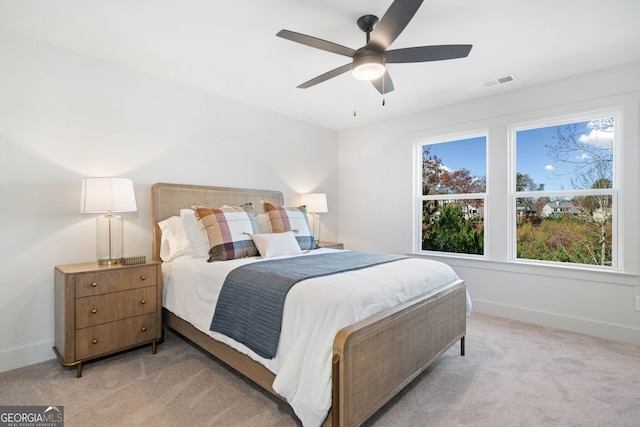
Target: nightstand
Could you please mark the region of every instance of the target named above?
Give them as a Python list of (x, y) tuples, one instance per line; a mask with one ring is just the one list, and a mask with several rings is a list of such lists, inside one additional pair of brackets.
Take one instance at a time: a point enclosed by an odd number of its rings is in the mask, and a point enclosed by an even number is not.
[(55, 301), (55, 345), (53, 349), (61, 364), (66, 367), (76, 366), (78, 378), (82, 376), (82, 363), (86, 361), (138, 346), (152, 344), (152, 353), (156, 354), (156, 345), (162, 336), (162, 282), (161, 263), (157, 261), (149, 261), (144, 264), (100, 266), (97, 262), (56, 266), (54, 271), (55, 277), (54, 297)]
[(323, 248), (340, 249), (340, 250), (344, 249), (344, 247), (343, 243), (336, 242), (318, 241), (318, 246)]

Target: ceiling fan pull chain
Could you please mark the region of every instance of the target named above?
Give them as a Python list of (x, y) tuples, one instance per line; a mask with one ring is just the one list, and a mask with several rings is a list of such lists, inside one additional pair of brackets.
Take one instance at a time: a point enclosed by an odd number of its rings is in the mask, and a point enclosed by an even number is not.
[(383, 87), (382, 94), (382, 105), (384, 108), (385, 104), (385, 92), (386, 70), (384, 75), (383, 73), (382, 80), (382, 89)]
[(357, 106), (357, 84), (358, 86), (357, 80), (353, 79), (354, 85), (354, 90), (353, 95), (354, 93), (354, 105), (353, 116), (356, 117), (357, 117), (357, 110), (356, 112)]

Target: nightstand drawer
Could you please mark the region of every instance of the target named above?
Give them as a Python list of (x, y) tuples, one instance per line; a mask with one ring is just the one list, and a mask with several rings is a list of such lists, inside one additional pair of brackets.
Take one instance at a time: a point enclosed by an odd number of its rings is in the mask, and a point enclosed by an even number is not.
[(143, 287), (156, 285), (156, 267), (152, 266), (146, 266), (144, 267), (123, 269), (114, 271), (96, 272), (77, 275), (76, 284), (76, 296), (77, 298)]
[(139, 316), (83, 329), (77, 331), (76, 344), (76, 357), (79, 359), (86, 359), (123, 349), (156, 339), (156, 318), (155, 314), (146, 314), (148, 315)]
[(139, 315), (156, 312), (156, 296), (157, 288), (154, 286), (149, 287), (82, 298), (76, 299), (76, 329), (79, 329)]

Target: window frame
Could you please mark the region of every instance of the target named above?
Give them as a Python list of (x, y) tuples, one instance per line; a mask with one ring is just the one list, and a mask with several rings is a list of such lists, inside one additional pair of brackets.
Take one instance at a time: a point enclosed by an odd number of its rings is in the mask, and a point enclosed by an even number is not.
[[(456, 258), (487, 259), (488, 233), (488, 207), (489, 181), (488, 173), (489, 167), (488, 155), (489, 145), (489, 133), (487, 129), (459, 133), (453, 133), (439, 136), (419, 137), (414, 140), (415, 159), (414, 186), (414, 226), (417, 231), (414, 235), (413, 252), (424, 255), (435, 255)], [(485, 193), (468, 193), (424, 195), (422, 189), (423, 157), (423, 146), (454, 142), (475, 138), (484, 138), (485, 162)], [(483, 255), (473, 254), (426, 250), (422, 250), (422, 213), (424, 200), (470, 200), (472, 199), (480, 199), (484, 201), (483, 222)]]
[[(509, 176), (508, 192), (509, 196), (509, 223), (508, 262), (524, 264), (620, 272), (624, 271), (622, 251), (623, 247), (619, 233), (620, 218), (620, 208), (619, 201), (622, 196), (621, 191), (622, 163), (620, 159), (623, 130), (623, 111), (621, 107), (604, 109), (572, 114), (555, 115), (530, 121), (508, 124)], [(517, 132), (541, 128), (559, 126), (613, 116), (615, 125), (613, 147), (613, 187), (606, 189), (584, 189), (529, 191), (516, 191), (517, 157)], [(563, 197), (588, 196), (607, 195), (612, 196), (612, 240), (611, 247), (612, 255), (611, 266), (529, 259), (517, 257), (517, 211), (516, 204), (518, 198)]]

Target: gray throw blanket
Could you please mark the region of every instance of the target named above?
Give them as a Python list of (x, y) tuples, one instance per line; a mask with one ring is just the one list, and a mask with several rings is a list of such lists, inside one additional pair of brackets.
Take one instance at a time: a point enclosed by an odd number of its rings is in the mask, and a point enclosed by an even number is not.
[(264, 261), (241, 266), (231, 271), (226, 278), (221, 290), (211, 324), (210, 330), (222, 333), (244, 344), (260, 356), (270, 359), (276, 355), (280, 335), (283, 310), (285, 298), (291, 287), (302, 280), (354, 270), (407, 258), (402, 256), (351, 251), (338, 252)]

